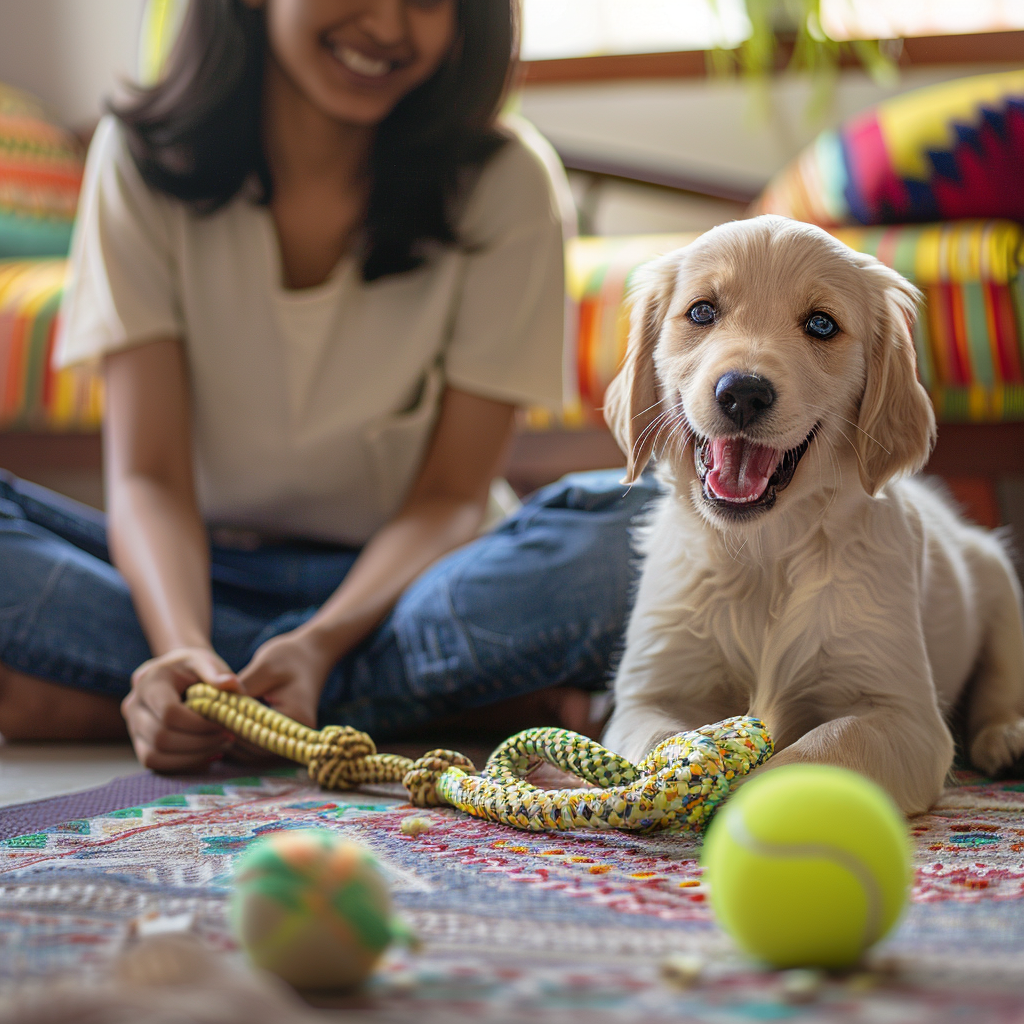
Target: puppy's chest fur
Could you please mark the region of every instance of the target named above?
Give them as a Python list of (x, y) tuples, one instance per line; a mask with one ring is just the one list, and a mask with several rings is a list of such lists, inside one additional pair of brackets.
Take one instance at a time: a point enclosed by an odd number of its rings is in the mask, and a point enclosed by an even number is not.
[(866, 590), (862, 559), (865, 555), (820, 531), (809, 533), (778, 555), (748, 550), (723, 550), (723, 540), (667, 508), (655, 519), (642, 543), (647, 563), (627, 641), (621, 680), (636, 674), (638, 685), (657, 688), (669, 702), (698, 703), (721, 716), (800, 704), (811, 719), (827, 712), (822, 699), (826, 693), (828, 704), (862, 698), (856, 671), (846, 673), (825, 691), (821, 680), (835, 674), (849, 645), (850, 622), (863, 622), (863, 609), (878, 602)]
[(738, 563), (710, 570), (697, 558), (692, 567), (692, 589), (676, 628), (707, 645), (708, 653), (716, 658), (726, 679), (753, 699), (756, 694), (763, 696), (776, 692), (784, 682), (790, 688), (819, 677), (829, 649), (839, 643), (838, 623), (843, 619), (840, 593), (831, 583), (833, 579), (828, 552), (803, 553), (800, 558), (764, 566)]

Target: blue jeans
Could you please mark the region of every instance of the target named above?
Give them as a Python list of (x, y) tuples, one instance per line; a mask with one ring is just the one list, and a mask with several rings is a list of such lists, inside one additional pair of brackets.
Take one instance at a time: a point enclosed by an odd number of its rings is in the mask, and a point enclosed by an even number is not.
[[(348, 723), (383, 739), (437, 719), (553, 685), (601, 688), (609, 681), (611, 661), (621, 641), (637, 575), (628, 526), (658, 487), (649, 478), (627, 490), (618, 471), (573, 474), (540, 490), (495, 530), (439, 560), (409, 586), (387, 618), (367, 639), (338, 662), (324, 687), (319, 707), (319, 723)], [(121, 699), (129, 690), (131, 672), (151, 655), (124, 580), (110, 562), (103, 514), (0, 471), (0, 663), (63, 685)], [(212, 646), (234, 670), (242, 669), (262, 643), (305, 622), (341, 583), (358, 555), (357, 549), (301, 542), (266, 545), (252, 551), (212, 546)]]

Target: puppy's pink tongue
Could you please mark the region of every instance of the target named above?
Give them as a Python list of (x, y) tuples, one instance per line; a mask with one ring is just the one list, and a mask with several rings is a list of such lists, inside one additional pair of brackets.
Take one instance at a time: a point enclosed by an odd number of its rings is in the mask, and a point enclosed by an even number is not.
[(704, 481), (710, 493), (720, 499), (737, 502), (758, 500), (765, 491), (779, 461), (778, 450), (741, 439), (714, 439), (711, 443), (711, 466)]

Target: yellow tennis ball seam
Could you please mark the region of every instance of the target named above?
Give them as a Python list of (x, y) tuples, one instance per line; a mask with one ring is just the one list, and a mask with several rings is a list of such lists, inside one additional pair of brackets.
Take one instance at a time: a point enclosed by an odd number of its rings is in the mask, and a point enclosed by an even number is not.
[(862, 946), (866, 948), (879, 939), (883, 932), (883, 913), (884, 899), (878, 881), (869, 867), (855, 855), (841, 848), (818, 843), (805, 843), (784, 844), (761, 840), (750, 831), (740, 811), (725, 814), (728, 835), (741, 848), (753, 855), (777, 860), (796, 859), (824, 860), (847, 871), (858, 881), (865, 896), (866, 914)]

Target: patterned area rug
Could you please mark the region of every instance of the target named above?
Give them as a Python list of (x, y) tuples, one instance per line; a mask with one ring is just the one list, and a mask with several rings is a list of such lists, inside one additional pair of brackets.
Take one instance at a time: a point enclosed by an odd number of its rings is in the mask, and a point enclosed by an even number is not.
[[(219, 949), (234, 948), (223, 917), (233, 858), (257, 837), (278, 830), (320, 826), (358, 840), (373, 848), (388, 875), (399, 909), (425, 941), (421, 953), (392, 952), (365, 991), (347, 1002), (384, 1021), (635, 1021), (690, 1020), (718, 1024), (789, 1019), (805, 1022), (1007, 1022), (1024, 1020), (1024, 783), (995, 784), (966, 775), (927, 817), (914, 820), (917, 878), (911, 906), (895, 934), (873, 953), (870, 969), (830, 978), (818, 990), (793, 992), (793, 977), (762, 970), (739, 955), (713, 922), (694, 840), (683, 836), (641, 837), (617, 833), (529, 835), (446, 811), (414, 811), (388, 794), (324, 794), (291, 773), (207, 783), (139, 805), (80, 817), (0, 842), (0, 978), (6, 987), (68, 973), (84, 978), (101, 975), (139, 917), (155, 912), (189, 923), (191, 930)], [(681, 956), (701, 967), (696, 984), (680, 988), (668, 975)], [(400, 834), (401, 821), (412, 812), (430, 819), (431, 830), (413, 839)]]

